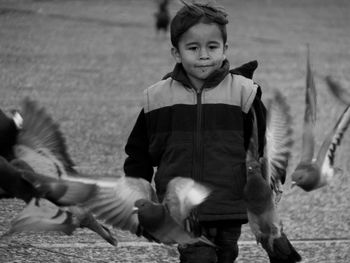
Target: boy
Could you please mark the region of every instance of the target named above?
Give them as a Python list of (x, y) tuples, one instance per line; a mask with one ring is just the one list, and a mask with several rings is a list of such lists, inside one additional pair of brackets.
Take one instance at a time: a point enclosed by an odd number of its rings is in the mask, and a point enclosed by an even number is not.
[(158, 196), (162, 201), (168, 181), (177, 176), (190, 177), (209, 186), (212, 190), (211, 195), (196, 211), (203, 233), (218, 246), (218, 250), (201, 243), (179, 247), (180, 262), (228, 262), (232, 263), (238, 255), (237, 241), (241, 233), (241, 225), (247, 222), (246, 208), (243, 199), (243, 189), (246, 181), (245, 160), (253, 121), (258, 122), (261, 153), (263, 149), (263, 140), (265, 129), (265, 108), (260, 100), (261, 92), (259, 87), (250, 79), (257, 65), (255, 62), (248, 63), (239, 68), (230, 71), (228, 62), (225, 55), (227, 49), (226, 14), (211, 5), (195, 4), (186, 4), (174, 17), (171, 23), (171, 41), (173, 46), (171, 52), (177, 63), (173, 71), (165, 76), (162, 80), (145, 90), (145, 103), (127, 142), (125, 149), (128, 156), (124, 165), (126, 176), (142, 177), (149, 181), (153, 179), (153, 167), (157, 168), (154, 179)]

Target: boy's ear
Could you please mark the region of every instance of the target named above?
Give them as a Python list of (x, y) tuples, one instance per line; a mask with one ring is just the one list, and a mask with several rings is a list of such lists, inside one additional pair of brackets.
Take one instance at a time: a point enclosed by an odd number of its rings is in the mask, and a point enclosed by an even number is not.
[(172, 47), (171, 49), (171, 53), (174, 58), (175, 59), (177, 63), (181, 63), (181, 57), (179, 52), (177, 48), (176, 47)]
[(226, 44), (228, 43), (224, 44), (223, 51), (224, 59), (226, 59), (226, 52), (228, 48), (228, 44)]

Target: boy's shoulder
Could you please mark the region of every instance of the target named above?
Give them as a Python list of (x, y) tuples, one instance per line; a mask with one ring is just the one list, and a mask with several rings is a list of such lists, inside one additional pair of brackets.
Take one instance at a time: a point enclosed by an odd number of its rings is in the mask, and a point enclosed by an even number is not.
[(166, 78), (168, 79), (163, 79), (155, 83), (148, 87), (143, 91), (146, 93), (156, 93), (160, 91), (164, 91), (165, 86), (166, 87), (170, 87), (172, 79), (170, 78)]
[(229, 71), (231, 74), (244, 76), (245, 78), (252, 79), (253, 75), (255, 71), (258, 66), (258, 62), (255, 60), (253, 61), (251, 61)]
[(230, 72), (232, 76), (233, 74), (237, 81), (241, 83), (241, 85), (250, 88), (248, 87), (254, 86), (254, 88), (257, 88), (256, 92), (258, 97), (261, 98), (262, 92), (260, 85), (256, 84), (252, 79), (253, 79), (253, 75), (258, 66), (258, 62), (255, 60), (248, 62), (236, 68), (230, 70)]

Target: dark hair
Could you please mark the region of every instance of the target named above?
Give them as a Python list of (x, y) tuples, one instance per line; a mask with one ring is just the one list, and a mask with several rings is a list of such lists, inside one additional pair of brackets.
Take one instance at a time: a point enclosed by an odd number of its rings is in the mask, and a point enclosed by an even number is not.
[(174, 47), (178, 47), (178, 43), (181, 35), (194, 25), (200, 22), (208, 24), (212, 23), (216, 23), (218, 26), (223, 38), (223, 42), (226, 43), (227, 37), (226, 25), (228, 22), (226, 13), (218, 8), (210, 4), (202, 4), (198, 3), (188, 4), (183, 1), (184, 5), (175, 15), (171, 22), (170, 29), (171, 42)]

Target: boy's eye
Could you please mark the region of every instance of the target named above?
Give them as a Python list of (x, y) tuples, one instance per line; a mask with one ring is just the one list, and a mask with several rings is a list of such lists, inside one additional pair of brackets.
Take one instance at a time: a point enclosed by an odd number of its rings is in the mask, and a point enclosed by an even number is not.
[(198, 50), (197, 49), (197, 47), (195, 46), (191, 46), (187, 48), (192, 51)]
[(211, 45), (210, 44), (209, 49), (213, 49), (211, 50), (216, 49), (219, 47), (216, 45)]

